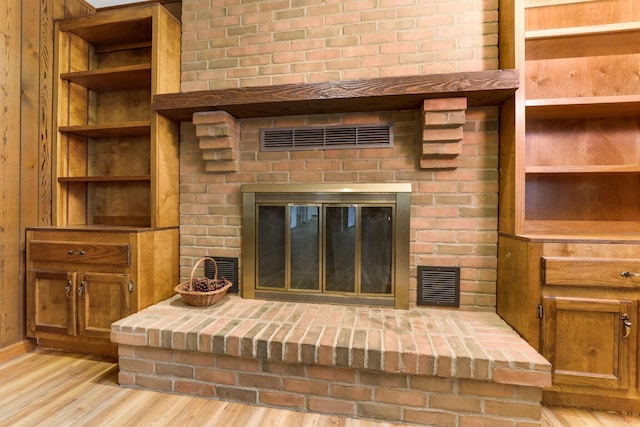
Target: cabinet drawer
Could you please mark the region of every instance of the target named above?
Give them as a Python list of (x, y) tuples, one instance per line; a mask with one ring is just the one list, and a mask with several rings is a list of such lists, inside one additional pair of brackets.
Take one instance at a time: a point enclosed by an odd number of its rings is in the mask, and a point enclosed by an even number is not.
[(615, 259), (587, 258), (542, 257), (542, 280), (544, 285), (604, 286), (625, 287), (640, 287), (640, 260)]
[(67, 242), (39, 241), (35, 240), (30, 242), (29, 249), (30, 260), (71, 263), (78, 263), (108, 265), (118, 265), (129, 266), (131, 262), (130, 249), (130, 244), (123, 244), (87, 242)]

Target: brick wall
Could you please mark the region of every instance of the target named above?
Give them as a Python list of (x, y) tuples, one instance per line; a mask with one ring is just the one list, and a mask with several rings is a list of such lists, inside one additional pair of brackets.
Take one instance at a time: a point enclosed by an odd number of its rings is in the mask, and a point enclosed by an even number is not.
[[(399, 181), (412, 182), (410, 302), (416, 301), (416, 270), (419, 265), (461, 266), (461, 304), (464, 308), (490, 310), (495, 308), (498, 182), (498, 114), (495, 108), (467, 110), (461, 153), (455, 170), (432, 171), (420, 169), (419, 114), (415, 111), (241, 120), (238, 171), (228, 173), (207, 173), (192, 123), (183, 125), (181, 139), (181, 277), (187, 277), (195, 260), (203, 255), (240, 257), (241, 223), (241, 203), (240, 186), (246, 183), (310, 182), (370, 182)], [(183, 0), (182, 92), (277, 84), (497, 69), (497, 50), (498, 0), (293, 0), (287, 1)], [(259, 128), (268, 127), (380, 122), (394, 123), (394, 148), (263, 153), (258, 150)]]
[(293, 83), (485, 70), (498, 69), (498, 0), (187, 0), (183, 0), (182, 91), (187, 91)]

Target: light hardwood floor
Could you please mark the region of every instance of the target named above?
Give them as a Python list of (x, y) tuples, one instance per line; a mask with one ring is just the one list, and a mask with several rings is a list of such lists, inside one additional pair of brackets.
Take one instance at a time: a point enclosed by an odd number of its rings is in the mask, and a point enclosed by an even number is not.
[[(182, 426), (287, 427), (395, 427), (399, 424), (370, 421), (252, 406), (206, 399), (117, 387), (117, 364), (112, 360), (90, 355), (42, 351), (38, 350), (18, 357), (0, 364), (0, 426), (47, 426), (63, 427), (68, 426)], [(640, 426), (640, 417), (560, 408), (543, 408), (543, 427), (621, 427)]]

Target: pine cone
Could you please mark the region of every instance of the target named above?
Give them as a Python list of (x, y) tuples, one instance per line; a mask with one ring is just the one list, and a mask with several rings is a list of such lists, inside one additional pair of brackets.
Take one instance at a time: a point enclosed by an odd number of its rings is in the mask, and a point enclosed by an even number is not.
[(224, 278), (218, 279), (200, 278), (192, 279), (192, 290), (199, 292), (209, 292), (214, 291), (220, 289), (224, 287), (231, 282)]

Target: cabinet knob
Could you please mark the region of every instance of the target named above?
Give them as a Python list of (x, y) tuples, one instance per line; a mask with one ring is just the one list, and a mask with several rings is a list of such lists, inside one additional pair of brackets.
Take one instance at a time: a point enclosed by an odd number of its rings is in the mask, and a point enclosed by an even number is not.
[(67, 283), (67, 286), (65, 287), (66, 293), (67, 298), (70, 299), (72, 298), (72, 282), (70, 279)]
[(83, 250), (75, 251), (70, 249), (66, 252), (70, 255), (84, 255), (85, 253), (85, 251)]
[(628, 271), (624, 271), (619, 274), (623, 277), (629, 278), (627, 277), (636, 277), (640, 276), (640, 274), (638, 273), (632, 273)]

